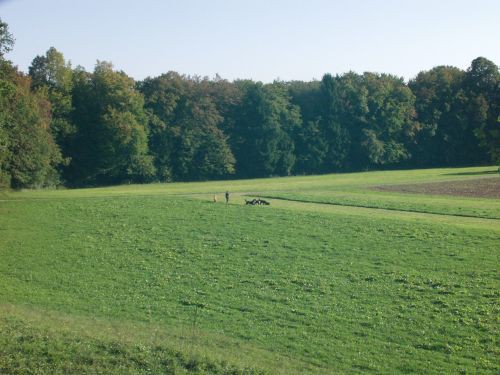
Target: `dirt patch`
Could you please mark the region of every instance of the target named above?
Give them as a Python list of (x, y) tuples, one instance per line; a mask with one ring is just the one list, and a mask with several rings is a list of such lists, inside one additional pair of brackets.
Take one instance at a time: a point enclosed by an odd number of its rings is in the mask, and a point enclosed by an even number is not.
[(375, 186), (374, 189), (380, 191), (386, 191), (408, 193), (439, 195), (449, 195), (473, 197), (492, 198), (500, 198), (500, 177), (494, 177), (490, 178), (486, 178), (451, 181), (427, 183), (396, 185)]

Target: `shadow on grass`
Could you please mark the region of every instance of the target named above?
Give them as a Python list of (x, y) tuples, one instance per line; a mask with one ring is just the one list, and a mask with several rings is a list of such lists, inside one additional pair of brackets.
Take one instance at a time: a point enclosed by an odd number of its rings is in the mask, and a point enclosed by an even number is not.
[(448, 173), (444, 175), (460, 176), (462, 175), (464, 176), (471, 175), (493, 175), (497, 174), (500, 175), (500, 169), (498, 170), (481, 171), (477, 172), (470, 172), (452, 173)]

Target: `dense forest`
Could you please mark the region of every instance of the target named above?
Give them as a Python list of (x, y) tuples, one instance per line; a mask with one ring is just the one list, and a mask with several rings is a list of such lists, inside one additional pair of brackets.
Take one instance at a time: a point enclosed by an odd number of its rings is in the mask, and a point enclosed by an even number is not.
[(410, 168), (475, 165), (500, 162), (500, 73), (497, 65), (483, 57), (477, 57), (466, 71), (450, 66), (440, 66), (420, 73), (407, 83), (401, 78), (388, 74), (351, 72), (340, 75), (325, 74), (320, 81), (278, 81), (268, 84), (247, 80), (228, 81), (217, 76), (213, 79), (170, 72), (137, 82), (122, 71), (115, 71), (110, 63), (98, 61), (92, 73), (80, 67), (73, 68), (54, 47), (33, 59), (28, 74), (19, 71), (5, 56), (13, 47), (15, 41), (6, 24), (0, 20), (0, 187), (31, 188), (50, 186), (92, 186), (135, 182), (140, 183), (277, 176), (391, 168)]

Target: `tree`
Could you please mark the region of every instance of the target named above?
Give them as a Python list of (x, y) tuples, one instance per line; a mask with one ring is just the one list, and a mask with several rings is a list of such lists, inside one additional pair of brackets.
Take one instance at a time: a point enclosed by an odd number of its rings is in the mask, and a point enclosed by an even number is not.
[(0, 19), (0, 71), (2, 74), (0, 77), (0, 188), (5, 187), (10, 185), (10, 177), (7, 171), (7, 163), (9, 156), (7, 125), (7, 105), (6, 98), (9, 97), (13, 89), (12, 84), (5, 79), (5, 71), (11, 65), (4, 59), (3, 55), (12, 49), (14, 42), (13, 36), (9, 33), (7, 24)]
[(30, 89), (30, 79), (20, 73), (8, 62), (0, 59), (0, 123), (1, 127), (0, 172), (0, 179), (3, 185), (9, 184), (14, 188), (29, 188), (51, 186), (59, 184), (59, 177), (56, 168), (62, 160), (59, 150), (53, 139), (49, 129), (50, 117), (50, 103), (42, 93), (32, 93)]
[(467, 86), (465, 73), (458, 68), (446, 66), (438, 66), (426, 72), (421, 72), (409, 85), (416, 98), (416, 110), (419, 129), (413, 149), (414, 159), (413, 165), (420, 166), (468, 165), (481, 163), (485, 162), (485, 152), (479, 148), (479, 143), (474, 133), (485, 113), (481, 114), (484, 102), (481, 98), (474, 98)]
[(294, 141), (296, 161), (294, 167), (294, 173), (318, 173), (322, 172), (324, 163), (328, 150), (328, 144), (322, 131), (321, 124), (321, 82), (317, 81), (310, 82), (292, 81), (287, 86), (292, 104), (298, 106), (302, 120), (300, 126), (295, 127), (295, 131), (292, 135)]
[(109, 62), (98, 62), (92, 75), (81, 69), (77, 69), (74, 74), (73, 85), (73, 99), (74, 109), (72, 113), (72, 118), (77, 127), (77, 131), (71, 143), (71, 155), (72, 160), (69, 171), (70, 180), (79, 185), (106, 184), (128, 181), (142, 182), (150, 179), (154, 176), (155, 170), (152, 158), (148, 153), (147, 134), (147, 116), (144, 110), (144, 98), (135, 88), (135, 82), (122, 72), (115, 72)]
[(70, 152), (70, 140), (76, 130), (75, 125), (71, 122), (72, 100), (72, 72), (71, 65), (64, 60), (64, 56), (53, 47), (51, 47), (44, 56), (35, 56), (29, 69), (29, 74), (32, 80), (32, 89), (36, 91), (41, 91), (46, 90), (51, 106), (51, 116), (52, 118), (50, 127), (56, 141), (61, 149), (64, 156), (68, 156)]
[(491, 161), (495, 163), (500, 163), (500, 75), (498, 66), (491, 61), (479, 56), (471, 64), (465, 75), (465, 87), (469, 101), (469, 120), (472, 125), (473, 131), (479, 141), (481, 146), (485, 149), (489, 156)]
[(466, 72), (453, 67), (441, 66), (419, 74), (407, 84), (400, 78), (387, 74), (351, 72), (334, 76), (325, 73), (321, 81), (303, 82), (299, 81), (265, 84), (248, 80), (227, 81), (218, 76), (212, 79), (169, 72), (137, 83), (123, 72), (115, 71), (110, 63), (98, 62), (92, 74), (79, 67), (73, 70), (62, 54), (52, 47), (43, 55), (34, 57), (27, 78), (3, 57), (12, 47), (14, 40), (6, 24), (0, 20), (0, 186), (33, 187), (57, 184), (61, 172), (68, 185), (98, 185), (131, 182), (221, 179), (235, 175), (239, 177), (260, 177), (298, 173), (316, 173), (411, 165), (415, 167), (477, 164), (489, 161), (500, 162), (500, 78), (498, 66), (483, 57), (476, 58)]
[(12, 81), (8, 79), (12, 71), (11, 65), (0, 57), (0, 188), (10, 187), (10, 174), (8, 168), (8, 164), (10, 157), (8, 124), (9, 125), (10, 120), (9, 103), (15, 91), (15, 86)]
[(234, 173), (235, 159), (227, 143), (227, 138), (218, 126), (222, 119), (211, 100), (207, 96), (192, 100), (184, 100), (181, 105), (179, 116), (174, 126), (179, 135), (174, 142), (174, 148), (172, 157), (174, 168), (174, 175), (181, 179), (190, 180), (216, 178), (222, 178)]
[(154, 157), (154, 161), (157, 172), (157, 178), (161, 181), (171, 181), (174, 177), (172, 156), (174, 151), (174, 141), (180, 134), (178, 130), (174, 125), (179, 117), (179, 107), (178, 105), (182, 98), (187, 96), (190, 90), (188, 81), (176, 72), (169, 72), (155, 78), (147, 78), (143, 81), (138, 83), (138, 88), (145, 98), (145, 108), (148, 114), (149, 134), (149, 147)]
[(295, 172), (305, 174), (322, 173), (328, 150), (328, 145), (327, 141), (323, 135), (320, 124), (320, 120), (319, 119), (315, 121), (311, 120), (303, 123), (297, 130), (295, 133), (295, 137), (296, 163), (294, 169)]
[(293, 141), (291, 135), (301, 123), (299, 108), (291, 103), (285, 85), (279, 82), (267, 85), (250, 81), (240, 81), (239, 84), (244, 93), (236, 123), (233, 142), (237, 163), (237, 170), (240, 176), (251, 177), (260, 177), (274, 175), (290, 175), (295, 161)]
[(59, 150), (53, 139), (49, 129), (50, 118), (50, 105), (44, 92), (34, 93), (30, 90), (31, 80), (18, 71), (12, 64), (4, 58), (4, 54), (12, 49), (14, 40), (8, 29), (8, 25), (0, 20), (0, 186), (18, 188), (52, 186), (59, 183), (59, 176), (56, 169), (62, 160)]
[(351, 141), (348, 129), (350, 120), (344, 111), (346, 108), (342, 103), (342, 89), (338, 77), (334, 77), (329, 74), (325, 74), (321, 82), (321, 95), (320, 126), (322, 134), (328, 146), (323, 164), (323, 172), (329, 172), (345, 168)]
[(213, 82), (195, 77), (181, 76), (173, 71), (155, 78), (148, 78), (139, 84), (140, 90), (144, 93), (146, 106), (150, 116), (149, 126), (151, 130), (150, 147), (155, 157), (159, 180), (193, 180), (215, 178), (224, 178), (234, 173), (234, 165), (235, 161), (222, 125), (224, 119), (220, 111), (227, 113), (231, 111), (232, 101), (231, 95), (234, 91), (227, 87), (227, 82), (219, 79)]
[(363, 78), (363, 83), (366, 88), (367, 107), (368, 111), (365, 115), (362, 129), (361, 146), (367, 159), (369, 166), (394, 165), (409, 158), (409, 152), (406, 146), (413, 138), (415, 124), (414, 120), (415, 114), (414, 106), (415, 98), (412, 92), (405, 84), (402, 78), (384, 74), (364, 73)]
[(4, 55), (12, 50), (14, 43), (14, 39), (11, 33), (9, 32), (7, 23), (3, 22), (0, 17), (0, 59), (3, 59)]

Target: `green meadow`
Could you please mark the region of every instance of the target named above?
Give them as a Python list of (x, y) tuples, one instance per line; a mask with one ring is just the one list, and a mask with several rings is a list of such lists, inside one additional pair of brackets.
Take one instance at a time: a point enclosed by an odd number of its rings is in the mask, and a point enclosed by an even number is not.
[[(500, 186), (497, 167), (372, 172), (248, 180), (118, 186), (89, 189), (5, 192), (0, 195), (0, 374), (117, 373), (217, 374), (444, 373), (499, 373), (499, 306), (500, 198), (379, 191), (379, 186), (461, 182), (474, 191), (478, 179), (488, 179)], [(258, 197), (268, 200), (271, 206), (247, 206), (243, 200)], [(226, 189), (231, 193), (229, 205), (223, 202)]]

